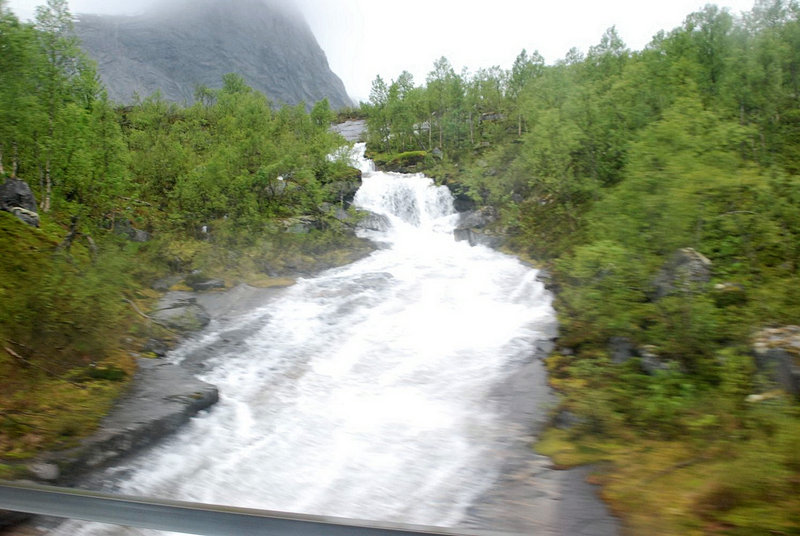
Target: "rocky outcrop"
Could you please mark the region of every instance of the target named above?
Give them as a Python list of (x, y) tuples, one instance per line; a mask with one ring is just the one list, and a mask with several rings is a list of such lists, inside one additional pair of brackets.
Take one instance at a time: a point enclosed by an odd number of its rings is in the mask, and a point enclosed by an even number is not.
[(659, 299), (669, 295), (678, 294), (690, 294), (704, 290), (711, 278), (711, 268), (712, 264), (710, 260), (692, 248), (684, 248), (675, 252), (660, 271), (653, 282), (653, 299)]
[(497, 221), (498, 216), (496, 210), (492, 207), (484, 207), (479, 209), (463, 212), (459, 215), (459, 219), (454, 229), (454, 237), (456, 241), (466, 241), (472, 246), (481, 245), (492, 248), (497, 248), (503, 245), (504, 238), (501, 234), (494, 232), (489, 228), (491, 224)]
[(332, 126), (331, 130), (339, 134), (350, 142), (357, 142), (362, 141), (367, 129), (366, 120), (349, 120)]
[(360, 211), (362, 216), (357, 225), (358, 229), (363, 230), (383, 232), (387, 231), (391, 226), (391, 222), (387, 216), (367, 211)]
[(492, 234), (488, 232), (483, 232), (470, 229), (458, 229), (454, 231), (454, 237), (456, 241), (466, 241), (472, 246), (483, 246), (495, 249), (501, 247), (505, 240), (503, 236), (498, 234)]
[(468, 186), (458, 183), (448, 183), (447, 185), (453, 197), (453, 204), (456, 211), (463, 212), (473, 211), (477, 209), (477, 204), (470, 194)]
[(137, 16), (79, 15), (75, 27), (83, 47), (97, 63), (99, 74), (112, 100), (123, 103), (133, 102), (135, 94), (145, 98), (159, 91), (164, 99), (180, 103), (194, 101), (197, 86), (220, 88), (224, 74), (237, 73), (253, 88), (266, 94), (273, 102), (294, 105), (303, 102), (310, 106), (326, 97), (333, 109), (352, 105), (341, 80), (331, 71), (326, 57), (300, 12), (291, 7), (291, 3), (266, 0), (172, 0), (153, 3), (149, 12)]
[(360, 174), (357, 180), (337, 181), (328, 184), (323, 187), (323, 192), (329, 201), (339, 203), (348, 206), (352, 205), (354, 198), (361, 185)]
[(483, 207), (479, 209), (467, 211), (460, 214), (455, 229), (484, 229), (496, 221), (498, 217), (496, 209), (492, 207)]
[(202, 273), (202, 272), (198, 270), (193, 272), (184, 278), (184, 283), (195, 291), (202, 292), (212, 290), (224, 289), (226, 285), (224, 280), (216, 278), (211, 278)]
[(207, 326), (210, 321), (210, 316), (204, 308), (196, 302), (196, 298), (189, 293), (176, 291), (166, 294), (158, 304), (158, 308), (149, 315), (152, 319), (168, 328), (182, 333), (187, 332), (197, 331)]
[(25, 181), (18, 179), (8, 179), (2, 184), (0, 184), (0, 210), (14, 214), (17, 218), (27, 224), (35, 227), (39, 227), (39, 217), (37, 211), (37, 205), (34, 194), (29, 186)]
[(219, 395), (216, 387), (196, 379), (193, 375), (181, 367), (155, 359), (139, 359), (137, 373), (129, 390), (102, 421), (98, 432), (82, 441), (79, 446), (69, 450), (51, 453), (30, 466), (29, 470), (37, 479), (68, 483), (77, 477), (110, 464), (151, 444), (174, 431), (196, 414), (217, 402)]
[(784, 390), (796, 397), (800, 397), (800, 326), (784, 326), (764, 329), (755, 335), (753, 346), (757, 367)]
[(383, 171), (411, 174), (422, 172), (425, 170), (425, 164), (428, 154), (426, 151), (408, 151), (408, 152), (388, 154), (367, 154), (367, 156), (372, 158), (376, 166)]

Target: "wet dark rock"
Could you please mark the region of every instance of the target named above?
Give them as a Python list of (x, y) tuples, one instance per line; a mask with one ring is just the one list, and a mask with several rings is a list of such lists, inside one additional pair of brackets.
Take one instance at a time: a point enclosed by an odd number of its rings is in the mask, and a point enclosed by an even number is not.
[(477, 206), (476, 201), (471, 197), (468, 186), (458, 183), (447, 184), (453, 198), (453, 205), (455, 210), (462, 213), (476, 210)]
[(180, 366), (149, 359), (138, 359), (139, 369), (128, 392), (121, 398), (101, 423), (99, 431), (81, 442), (80, 446), (64, 451), (50, 453), (40, 462), (57, 466), (61, 473), (59, 481), (66, 483), (89, 472), (106, 466), (149, 445), (173, 432), (193, 416), (217, 402), (219, 397), (217, 388), (199, 380)]
[(498, 217), (496, 210), (492, 207), (483, 207), (477, 210), (471, 210), (460, 214), (454, 230), (454, 239), (457, 241), (466, 241), (472, 246), (482, 245), (491, 248), (499, 248), (504, 242), (504, 237), (500, 234), (492, 231), (488, 229), (492, 223), (496, 222)]
[(459, 230), (464, 229), (483, 229), (495, 222), (498, 217), (496, 209), (492, 207), (482, 207), (481, 209), (464, 212), (460, 214), (455, 229)]
[(189, 293), (179, 292), (170, 292), (162, 298), (158, 305), (158, 309), (150, 314), (153, 319), (165, 325), (171, 329), (181, 332), (197, 331), (205, 327), (210, 321), (210, 317), (206, 310), (196, 302), (195, 298), (186, 295)]
[(356, 170), (359, 174), (358, 179), (343, 181), (337, 181), (326, 184), (323, 188), (323, 193), (328, 201), (346, 205), (349, 206), (353, 203), (356, 193), (361, 186), (360, 177), (360, 170)]
[(501, 247), (505, 240), (503, 236), (499, 235), (491, 234), (472, 229), (456, 229), (454, 232), (454, 239), (457, 241), (467, 241), (472, 247), (480, 245), (495, 249)]
[(216, 289), (225, 289), (225, 281), (220, 279), (212, 278), (208, 279), (203, 279), (199, 280), (195, 279), (191, 280), (192, 281), (187, 280), (187, 285), (191, 288), (196, 291), (206, 291)]
[(796, 397), (800, 397), (800, 326), (782, 326), (762, 330), (755, 336), (754, 345), (755, 362), (759, 370), (782, 389)]
[(363, 230), (367, 230), (383, 232), (388, 230), (391, 226), (391, 222), (387, 216), (366, 211), (359, 211), (364, 215), (358, 223), (356, 228)]
[(684, 248), (675, 252), (653, 281), (653, 299), (659, 299), (674, 294), (690, 294), (704, 290), (711, 277), (711, 268), (712, 264), (710, 260), (692, 248)]
[(634, 344), (629, 338), (617, 336), (609, 338), (608, 349), (609, 355), (613, 363), (618, 364), (625, 363), (637, 354)]
[(25, 181), (18, 179), (7, 179), (4, 183), (0, 184), (0, 210), (14, 214), (19, 219), (30, 226), (39, 227), (39, 219), (35, 197), (30, 187)]
[(163, 341), (158, 339), (151, 339), (153, 338), (147, 340), (144, 344), (141, 349), (141, 354), (151, 354), (155, 356), (160, 358), (166, 356), (169, 350), (169, 346)]

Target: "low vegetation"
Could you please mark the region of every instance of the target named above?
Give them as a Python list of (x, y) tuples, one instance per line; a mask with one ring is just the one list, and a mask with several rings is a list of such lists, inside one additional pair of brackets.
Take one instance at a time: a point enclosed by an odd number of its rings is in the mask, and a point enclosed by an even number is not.
[[(642, 51), (630, 51), (612, 28), (585, 54), (575, 49), (549, 66), (538, 53), (521, 52), (510, 71), (494, 68), (456, 74), (445, 57), (437, 61), (422, 87), (405, 72), (389, 83), (377, 78), (366, 111), (370, 128), (370, 149), (388, 155), (411, 150), (440, 155), (424, 162), (426, 173), (469, 192), (477, 204), (498, 207), (510, 250), (536, 259), (550, 270), (561, 327), (557, 350), (548, 360), (552, 383), (562, 396), (555, 423), (537, 447), (563, 466), (593, 462), (604, 496), (632, 534), (797, 534), (799, 530), (798, 401), (786, 379), (777, 382), (773, 369), (755, 359), (754, 344), (764, 330), (789, 331), (800, 322), (798, 260), (800, 229), (798, 105), (800, 101), (800, 9), (795, 2), (764, 0), (740, 18), (712, 5), (688, 16), (680, 27), (659, 33)], [(784, 340), (785, 363), (800, 365), (795, 348)]]
[(361, 176), (344, 161), (327, 158), (344, 140), (328, 131), (333, 114), (325, 100), (312, 106), (277, 107), (234, 74), (225, 76), (220, 89), (197, 88), (196, 103), (185, 107), (164, 101), (157, 94), (123, 107), (108, 101), (91, 62), (82, 52), (72, 30), (72, 17), (64, 0), (50, 0), (38, 10), (35, 24), (21, 23), (0, 0), (0, 183), (14, 177), (28, 182), (38, 203), (39, 229), (25, 224), (8, 212), (0, 212), (0, 438), (0, 476), (17, 472), (20, 465), (44, 450), (69, 447), (92, 430), (132, 376), (135, 366), (129, 351), (139, 349), (147, 338), (169, 336), (142, 316), (158, 297), (149, 285), (166, 274), (187, 274), (197, 269), (230, 285), (240, 280), (261, 286), (291, 284), (290, 275), (348, 262), (366, 249), (349, 231), (356, 219), (344, 211), (345, 199)]

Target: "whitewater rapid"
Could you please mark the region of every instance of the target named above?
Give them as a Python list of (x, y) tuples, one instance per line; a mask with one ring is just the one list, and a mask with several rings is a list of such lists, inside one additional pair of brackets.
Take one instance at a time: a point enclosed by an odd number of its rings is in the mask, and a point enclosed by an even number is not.
[[(237, 326), (248, 326), (252, 335), (208, 361), (201, 379), (220, 387), (221, 401), (162, 444), (107, 472), (109, 486), (119, 493), (283, 511), (429, 525), (456, 526), (469, 508), (496, 480), (504, 461), (493, 454), (509, 439), (493, 397), (498, 387), (523, 363), (529, 362), (537, 343), (555, 336), (555, 318), (549, 294), (537, 278), (537, 272), (509, 256), (452, 238), (457, 218), (449, 191), (423, 176), (376, 172), (363, 157), (363, 146), (356, 146), (357, 162), (364, 172), (363, 183), (355, 198), (356, 206), (384, 216), (385, 231), (364, 231), (382, 247), (364, 260), (300, 281), (263, 306), (226, 323), (213, 324), (205, 334), (173, 351), (168, 358), (178, 363), (203, 346), (212, 345)], [(68, 521), (55, 532), (65, 535), (155, 534), (142, 530)]]

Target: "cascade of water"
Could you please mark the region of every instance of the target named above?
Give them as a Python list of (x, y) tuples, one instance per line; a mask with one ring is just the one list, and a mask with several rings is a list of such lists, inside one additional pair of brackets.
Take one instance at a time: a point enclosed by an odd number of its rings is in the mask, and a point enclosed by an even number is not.
[[(549, 296), (533, 271), (510, 256), (452, 240), (454, 212), (449, 192), (423, 176), (375, 172), (363, 157), (363, 146), (357, 146), (358, 164), (365, 174), (355, 202), (359, 207), (387, 216), (393, 225), (381, 237), (389, 246), (358, 262), (299, 282), (266, 306), (238, 320), (262, 326), (234, 349), (214, 357), (202, 379), (220, 387), (221, 402), (166, 442), (108, 474), (122, 493), (278, 510), (413, 523), (454, 525), (497, 475), (503, 461), (491, 455), (507, 434), (492, 405), (492, 389), (531, 354), (535, 342), (552, 337), (555, 322)], [(62, 534), (137, 534), (145, 532), (72, 522), (60, 530)], [(171, 358), (179, 362), (198, 342), (175, 351)], [(207, 333), (203, 345), (219, 339), (225, 327)]]

